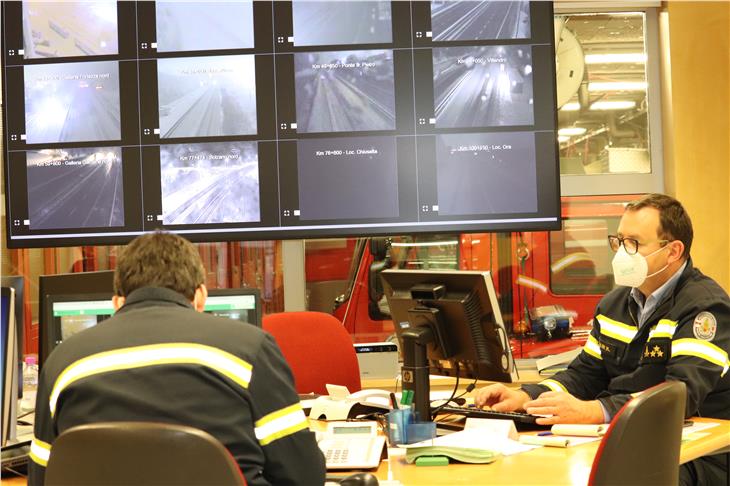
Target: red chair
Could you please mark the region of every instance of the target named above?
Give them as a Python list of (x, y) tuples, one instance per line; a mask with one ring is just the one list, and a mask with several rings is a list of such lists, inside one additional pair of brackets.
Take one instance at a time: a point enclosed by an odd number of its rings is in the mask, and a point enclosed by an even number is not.
[(351, 337), (338, 319), (329, 314), (318, 312), (287, 312), (268, 315), (263, 318), (263, 329), (272, 334), (282, 351), (293, 372), (296, 390), (301, 394), (310, 393), (327, 394), (326, 383), (347, 386), (350, 392), (360, 391), (361, 387), (359, 366)]
[(589, 486), (629, 485), (656, 486), (674, 485), (678, 483), (680, 448), (686, 400), (686, 385), (680, 381), (668, 381), (645, 390), (642, 394), (626, 403), (613, 419), (599, 446), (588, 481)]

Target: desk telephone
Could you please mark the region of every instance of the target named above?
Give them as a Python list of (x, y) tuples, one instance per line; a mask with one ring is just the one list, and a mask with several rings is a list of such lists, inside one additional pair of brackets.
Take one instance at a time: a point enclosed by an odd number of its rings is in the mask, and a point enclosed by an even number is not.
[(330, 422), (325, 433), (318, 433), (317, 438), (319, 446), (325, 456), (327, 469), (378, 468), (383, 450), (385, 444), (385, 436), (378, 435), (377, 422), (371, 421), (343, 422)]

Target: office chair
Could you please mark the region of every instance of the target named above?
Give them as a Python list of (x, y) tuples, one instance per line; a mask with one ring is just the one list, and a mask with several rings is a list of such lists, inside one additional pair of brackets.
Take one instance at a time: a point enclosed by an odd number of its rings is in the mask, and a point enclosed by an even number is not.
[(144, 422), (104, 422), (74, 427), (64, 432), (54, 441), (45, 476), (45, 485), (102, 486), (120, 486), (124, 485), (147, 486), (159, 485), (192, 486), (212, 485), (245, 486), (246, 482), (238, 465), (228, 450), (216, 439), (206, 432), (184, 425)]
[(338, 319), (329, 314), (304, 311), (306, 312), (290, 312), (267, 315), (263, 319), (263, 329), (272, 334), (279, 346), (293, 373), (297, 392), (301, 394), (310, 393), (327, 394), (326, 383), (347, 386), (350, 392), (361, 390), (360, 371), (352, 339)]
[(678, 481), (680, 448), (686, 401), (686, 385), (679, 381), (668, 381), (648, 389), (625, 404), (612, 421), (600, 444), (592, 466), (588, 484), (592, 486), (625, 485), (659, 486), (676, 485)]

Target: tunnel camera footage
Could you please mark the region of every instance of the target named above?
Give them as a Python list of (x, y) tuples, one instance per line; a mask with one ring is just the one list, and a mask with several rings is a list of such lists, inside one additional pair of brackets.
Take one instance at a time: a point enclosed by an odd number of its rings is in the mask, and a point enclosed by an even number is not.
[(338, 45), (357, 44), (388, 43), (392, 42), (392, 23), (390, 2), (366, 1), (350, 1), (332, 2), (303, 0), (293, 2), (292, 8), (294, 41), (294, 46)]
[(164, 224), (203, 224), (259, 222), (260, 215), (258, 157), (258, 147), (256, 142), (223, 142), (219, 143), (179, 144), (160, 146), (161, 187)]
[(530, 46), (502, 46), (450, 47), (433, 49), (434, 108), (437, 128), (468, 127), (487, 127), (511, 125), (529, 125), (534, 122), (533, 103), (532, 56)]
[(299, 132), (333, 132), (379, 130), (391, 130), (395, 128), (395, 92), (393, 76), (393, 50), (363, 50), (361, 51), (338, 51), (303, 53), (295, 54), (295, 73), (296, 109)]
[(46, 143), (119, 140), (121, 135), (120, 107), (119, 68), (116, 61), (93, 62), (35, 65), (24, 66), (25, 114), (27, 143)]
[(80, 56), (112, 55), (118, 53), (117, 5), (115, 0), (74, 2), (66, 1), (47, 2), (23, 1), (23, 39), (24, 55), (26, 59)]
[(253, 1), (203, 2), (157, 1), (155, 5), (156, 9), (157, 52), (191, 51), (254, 48)]
[(342, 138), (302, 140), (297, 143), (298, 165), (299, 199), (302, 220), (331, 220), (374, 218), (394, 218), (399, 216), (397, 159), (395, 140), (391, 137), (349, 137)]
[(159, 125), (161, 138), (201, 137), (237, 135), (248, 135), (257, 133), (255, 68), (254, 55), (193, 57), (158, 59)]
[(537, 211), (537, 204), (535, 146), (534, 136), (531, 132), (504, 133), (443, 134), (436, 137), (438, 199), (439, 213), (446, 215), (490, 214)]
[(106, 227), (118, 227), (124, 225), (124, 212), (122, 158), (122, 150), (117, 147), (105, 147), (101, 148), (53, 149), (26, 152), (29, 216), (31, 229), (52, 229)]
[(530, 37), (530, 22), (529, 1), (466, 1), (456, 2), (452, 0), (431, 2), (431, 17), (433, 37), (433, 41), (459, 41), (505, 39), (521, 39)]

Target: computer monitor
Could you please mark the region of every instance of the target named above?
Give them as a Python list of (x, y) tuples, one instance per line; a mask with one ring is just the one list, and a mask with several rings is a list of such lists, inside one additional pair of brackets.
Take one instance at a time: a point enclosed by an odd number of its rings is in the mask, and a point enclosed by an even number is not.
[[(24, 345), (25, 326), (24, 299), (24, 276), (2, 276), (0, 283), (1, 287), (11, 287), (15, 290), (14, 304), (16, 327), (17, 355), (17, 363), (19, 376), (22, 376)], [(18, 384), (18, 398), (22, 398), (22, 380), (17, 380)]]
[(41, 368), (50, 353), (55, 347), (59, 336), (58, 325), (51, 331), (54, 317), (52, 303), (55, 298), (62, 299), (69, 296), (82, 295), (94, 296), (92, 300), (110, 300), (114, 290), (113, 283), (114, 271), (108, 270), (106, 271), (73, 273), (53, 275), (40, 275), (39, 280), (39, 365)]
[(2, 355), (0, 373), (3, 377), (2, 400), (2, 432), (1, 442), (4, 447), (8, 440), (14, 437), (16, 422), (17, 388), (18, 375), (17, 370), (17, 343), (15, 334), (14, 289), (10, 287), (2, 287), (0, 293), (0, 338), (2, 350)]
[(429, 374), (433, 374), (505, 382), (512, 382), (514, 365), (506, 329), (503, 323), (490, 272), (461, 271), (384, 270), (382, 274), (384, 289), (403, 354), (403, 388), (413, 390), (415, 408), (422, 418), (428, 420), (431, 416), (429, 397)]
[[(41, 339), (47, 343), (48, 353), (66, 339), (105, 320), (114, 314), (114, 310), (110, 292), (100, 293), (89, 293), (47, 295), (42, 305), (47, 308), (47, 312), (50, 317), (40, 329)], [(240, 289), (210, 289), (204, 312), (215, 315), (245, 322), (261, 327), (261, 309), (258, 289), (244, 288)]]

